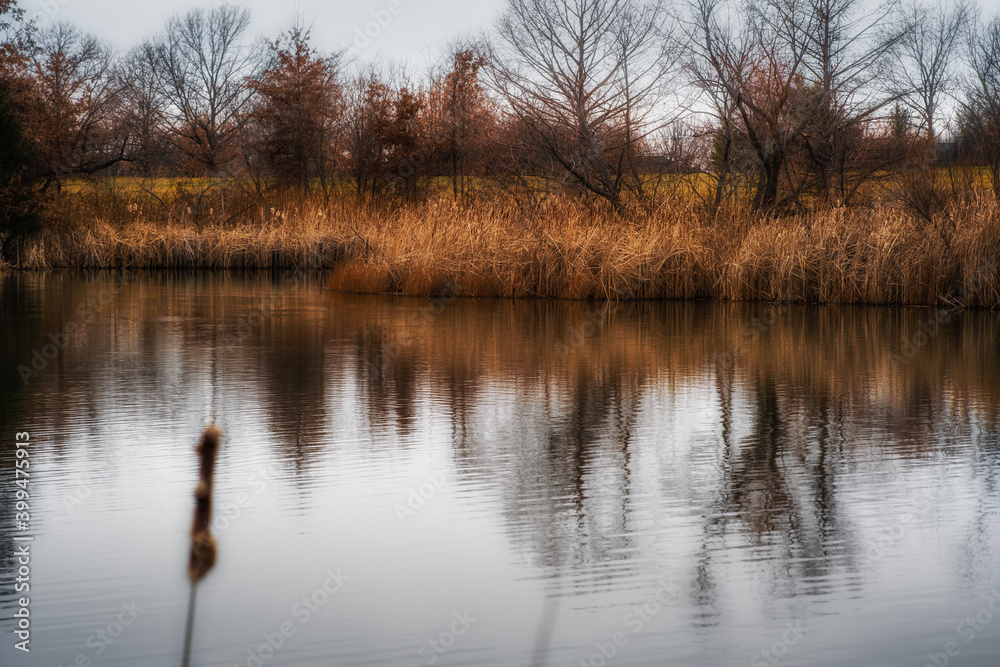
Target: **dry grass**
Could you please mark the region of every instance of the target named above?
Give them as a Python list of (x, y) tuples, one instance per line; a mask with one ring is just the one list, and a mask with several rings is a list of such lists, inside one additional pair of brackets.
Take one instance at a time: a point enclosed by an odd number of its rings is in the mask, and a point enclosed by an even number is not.
[(797, 302), (934, 305), (950, 301), (990, 307), (1000, 306), (1000, 219), (995, 201), (985, 199), (973, 207), (952, 213), (956, 222), (946, 235), (898, 209), (836, 210), (806, 218), (757, 219), (747, 216), (710, 225), (697, 209), (676, 207), (621, 220), (562, 202), (528, 220), (513, 210), (460, 209), (441, 206), (403, 212), (359, 226), (368, 251), (346, 258), (331, 272), (330, 287), (336, 290), (434, 295), (447, 285), (467, 296), (538, 297), (615, 300), (717, 298), (734, 301), (784, 301)]
[(443, 204), (404, 210), (389, 216), (363, 219), (356, 228), (364, 253), (346, 259), (331, 272), (330, 287), (345, 291), (390, 291), (416, 295), (434, 295), (446, 288), (476, 297), (549, 297), (578, 299), (698, 298), (712, 296), (712, 265), (715, 261), (711, 229), (695, 224), (693, 216), (681, 216), (668, 222), (651, 217), (627, 221), (603, 215), (564, 201), (529, 217), (515, 208), (461, 208)]
[(435, 295), (446, 291), (474, 297), (542, 297), (615, 300), (720, 298), (724, 300), (933, 305), (952, 301), (987, 307), (1000, 307), (1000, 209), (989, 195), (949, 209), (931, 224), (897, 208), (838, 209), (800, 217), (764, 218), (739, 211), (710, 221), (696, 201), (673, 203), (658, 210), (617, 215), (569, 199), (555, 200), (530, 214), (512, 205), (477, 204), (463, 207), (444, 200), (404, 206), (360, 207), (344, 202), (329, 207), (317, 202), (269, 208), (248, 206), (245, 214), (224, 219), (209, 208), (190, 219), (191, 206), (158, 219), (148, 212), (156, 207), (133, 192), (124, 200), (104, 194), (100, 204), (76, 205), (70, 216), (78, 223), (51, 230), (33, 242), (17, 268), (248, 269), (302, 268), (330, 270), (329, 287), (338, 291)]
[(194, 269), (265, 269), (291, 267), (310, 269), (331, 268), (342, 258), (345, 250), (340, 239), (319, 225), (279, 226), (267, 224), (226, 227), (212, 226), (197, 228), (186, 226), (166, 226), (140, 220), (125, 226), (115, 226), (102, 221), (74, 227), (66, 231), (46, 233), (31, 246), (19, 268), (32, 269), (67, 268)]

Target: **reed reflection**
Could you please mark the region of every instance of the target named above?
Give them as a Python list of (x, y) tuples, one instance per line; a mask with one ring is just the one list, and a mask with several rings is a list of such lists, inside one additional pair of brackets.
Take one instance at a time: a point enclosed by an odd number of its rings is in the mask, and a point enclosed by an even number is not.
[[(895, 357), (934, 312), (924, 309), (789, 307), (774, 317), (775, 306), (695, 303), (622, 304), (595, 322), (593, 303), (458, 300), (428, 316), (428, 300), (327, 293), (319, 279), (289, 286), (266, 276), (223, 276), (142, 276), (116, 295), (38, 381), (3, 404), (5, 424), (27, 419), (56, 428), (66, 414), (87, 414), (100, 423), (121, 408), (104, 399), (118, 382), (129, 381), (131, 410), (166, 420), (201, 420), (207, 403), (237, 441), (244, 426), (230, 415), (260, 412), (276, 454), (302, 476), (338, 445), (328, 434), (354, 420), (382, 446), (419, 449), (430, 420), (450, 420), (450, 451), (461, 483), (490, 479), (512, 544), (550, 577), (565, 577), (564, 592), (589, 593), (654, 578), (669, 563), (687, 575), (698, 622), (712, 625), (722, 613), (718, 579), (737, 551), (761, 569), (772, 598), (825, 594), (833, 587), (853, 587), (865, 545), (857, 516), (844, 510), (845, 497), (877, 476), (898, 481), (941, 458), (969, 463), (985, 496), (997, 490), (1000, 323), (995, 312), (959, 311), (904, 364)], [(30, 324), (3, 325), (4, 340), (16, 340), (4, 360), (8, 367), (70, 316), (75, 304), (100, 283), (67, 275), (46, 278), (43, 284), (4, 279), (4, 311), (34, 312)], [(240, 336), (240, 314), (278, 296), (281, 305)], [(978, 577), (995, 557), (972, 545), (965, 563), (966, 577)], [(994, 529), (986, 519), (968, 527), (970, 545), (987, 544)]]

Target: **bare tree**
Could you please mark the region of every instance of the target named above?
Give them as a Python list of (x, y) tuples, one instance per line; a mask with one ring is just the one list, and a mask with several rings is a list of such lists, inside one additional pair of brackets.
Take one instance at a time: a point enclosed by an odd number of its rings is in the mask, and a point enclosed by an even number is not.
[(59, 23), (39, 33), (31, 64), (37, 104), (28, 123), (34, 132), (40, 160), (44, 163), (47, 178), (58, 185), (69, 174), (93, 174), (127, 159), (125, 141), (119, 143), (113, 128), (114, 116), (119, 100), (118, 81), (114, 76), (111, 52), (95, 38), (81, 33), (69, 24)]
[(244, 83), (246, 78), (254, 75), (260, 62), (257, 52), (242, 40), (250, 24), (250, 13), (247, 9), (225, 4), (216, 7), (207, 13), (198, 9), (170, 20), (164, 35), (149, 47), (151, 60), (155, 65), (160, 92), (169, 102), (167, 123), (180, 148), (194, 164), (210, 173), (218, 173), (234, 156), (234, 143), (243, 122), (243, 114), (253, 93)]
[(971, 4), (966, 0), (955, 3), (939, 1), (934, 5), (927, 5), (914, 1), (906, 9), (910, 29), (902, 35), (895, 56), (899, 67), (894, 70), (900, 98), (919, 117), (919, 128), (932, 144), (938, 137), (939, 110), (945, 98), (953, 92), (957, 83), (955, 68), (973, 14)]
[(664, 50), (667, 15), (661, 2), (646, 3), (628, 0), (511, 0), (497, 27), (498, 39), (490, 46), (488, 78), (511, 112), (530, 132), (532, 138), (561, 165), (580, 187), (620, 207), (627, 189), (641, 199), (645, 194), (643, 180), (636, 167), (635, 155), (644, 139), (666, 124), (660, 117), (664, 79), (671, 64)]
[(801, 55), (803, 76), (820, 87), (826, 96), (840, 98), (867, 107), (873, 98), (877, 101), (883, 93), (882, 87), (876, 84), (886, 74), (889, 54), (905, 33), (907, 26), (897, 21), (899, 0), (761, 0), (747, 5), (748, 11), (772, 32), (778, 41), (784, 44), (789, 52)]
[(874, 163), (865, 149), (864, 138), (870, 127), (896, 99), (896, 93), (884, 84), (890, 71), (892, 53), (912, 27), (898, 17), (899, 0), (763, 0), (756, 13), (791, 53), (802, 53), (802, 74), (813, 98), (812, 121), (804, 129), (803, 143), (813, 170), (811, 189), (823, 199), (847, 203), (865, 181), (884, 165)]
[(1000, 199), (1000, 15), (985, 24), (976, 26), (970, 41), (969, 65), (971, 72), (971, 79), (963, 102), (959, 121), (961, 134), (967, 143), (971, 144), (973, 154), (989, 168), (992, 187), (997, 198)]
[(720, 15), (719, 2), (698, 1), (690, 3), (688, 20), (684, 24), (685, 38), (683, 44), (686, 52), (685, 67), (691, 85), (702, 94), (702, 104), (707, 104), (709, 120), (703, 124), (701, 134), (710, 138), (706, 167), (716, 179), (710, 208), (713, 212), (718, 210), (724, 200), (732, 194), (737, 175), (734, 167), (736, 144), (735, 129), (738, 123), (735, 105), (737, 99), (735, 83), (722, 77), (729, 72), (731, 59), (727, 54), (735, 50), (733, 30)]
[[(739, 144), (749, 145), (756, 158), (758, 177), (753, 203), (757, 209), (772, 209), (778, 202), (780, 180), (792, 148), (816, 111), (798, 103), (803, 85), (805, 47), (800, 40), (784, 44), (779, 35), (760, 20), (758, 12), (732, 12), (723, 0), (693, 0), (689, 25), (691, 60), (688, 68), (697, 84), (707, 93), (715, 108), (722, 133), (724, 169), (728, 172)], [(722, 190), (717, 188), (717, 200)]]
[(750, 146), (757, 162), (758, 176), (753, 205), (761, 210), (792, 202), (801, 203), (800, 195), (809, 190), (827, 202), (835, 191), (837, 201), (846, 203), (873, 169), (861, 146), (868, 126), (894, 97), (878, 84), (886, 71), (888, 55), (903, 33), (900, 24), (891, 22), (896, 1), (865, 3), (860, 0), (755, 0), (735, 6), (722, 0), (693, 0), (688, 27), (692, 57), (688, 69), (714, 106), (721, 134), (723, 163), (729, 166), (742, 143)]
[(168, 138), (165, 133), (166, 103), (156, 79), (155, 62), (149, 57), (153, 51), (144, 47), (135, 48), (118, 64), (116, 76), (118, 80), (120, 103), (118, 117), (123, 131), (127, 133), (129, 145), (128, 151), (132, 158), (134, 168), (143, 176), (150, 177), (157, 166), (165, 166), (169, 155)]

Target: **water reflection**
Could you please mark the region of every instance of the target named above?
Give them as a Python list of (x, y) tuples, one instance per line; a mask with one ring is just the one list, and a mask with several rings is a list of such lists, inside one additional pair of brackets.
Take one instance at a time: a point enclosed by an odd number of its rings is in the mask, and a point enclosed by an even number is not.
[[(279, 472), (230, 535), (230, 548), (255, 548), (264, 533), (288, 539), (298, 550), (356, 555), (359, 567), (414, 567), (442, 599), (463, 599), (443, 549), (476, 559), (489, 577), (475, 602), (508, 620), (520, 615), (532, 629), (545, 613), (554, 616), (552, 661), (576, 665), (630, 605), (646, 601), (664, 576), (676, 577), (683, 595), (620, 663), (643, 664), (669, 647), (679, 664), (746, 663), (770, 628), (798, 614), (880, 620), (892, 628), (863, 646), (873, 655), (900, 638), (945, 642), (954, 629), (935, 612), (918, 618), (885, 616), (918, 606), (955, 609), (998, 583), (998, 408), (1000, 396), (1000, 320), (995, 312), (960, 312), (932, 336), (919, 337), (935, 314), (930, 310), (690, 303), (601, 305), (557, 302), (440, 301), (327, 293), (315, 276), (142, 274), (109, 293), (114, 277), (55, 274), (3, 277), (0, 412), (5, 432), (26, 427), (42, 435), (43, 506), (57, 507), (79, 471), (144, 433), (147, 449), (122, 463), (149, 493), (164, 497), (190, 480), (189, 447), (205, 424), (216, 419), (228, 436), (219, 466), (236, 480), (258, 462), (277, 463)], [(390, 631), (373, 629), (380, 612), (353, 610), (354, 643), (319, 634), (281, 664), (310, 664), (349, 654), (356, 664), (405, 660), (426, 633), (421, 617), (394, 617)], [(56, 527), (109, 520), (135, 528), (170, 523), (157, 548), (172, 543), (174, 522), (123, 504), (130, 487), (113, 474), (97, 480), (94, 512), (38, 525), (43, 547)], [(439, 538), (428, 561), (412, 554), (391, 509), (423, 469), (446, 470), (452, 481), (415, 519)], [(485, 632), (444, 660), (476, 659), (481, 664), (529, 664), (536, 632)], [(79, 304), (103, 290), (109, 294), (51, 362), (25, 385), (16, 369), (79, 315)], [(201, 648), (221, 663), (240, 659), (240, 643), (220, 620), (220, 639)], [(844, 656), (832, 638), (786, 663), (837, 664)], [(153, 541), (139, 539), (125, 551), (135, 559), (125, 572), (148, 581)], [(313, 585), (297, 579), (309, 558), (304, 555), (288, 580), (262, 585), (276, 597)], [(62, 616), (50, 609), (52, 631), (66, 632), (90, 613), (82, 602)], [(260, 566), (231, 556), (229, 576), (253, 581)], [(1000, 646), (995, 632), (964, 655), (971, 664)], [(66, 585), (81, 574), (72, 560), (50, 562)], [(230, 609), (246, 594), (228, 588), (216, 591), (219, 608)], [(906, 664), (921, 657), (917, 654), (888, 650), (881, 664)], [(401, 595), (387, 579), (366, 589), (372, 598)], [(2, 522), (4, 572), (11, 571), (10, 524)], [(496, 523), (507, 548), (498, 554), (487, 527)], [(247, 611), (245, 621), (267, 631), (269, 620)], [(164, 594), (164, 617), (172, 617), (175, 601)], [(12, 487), (3, 485), (3, 507), (11, 507)], [(3, 440), (0, 455), (10, 461), (13, 443)], [(42, 593), (55, 609), (64, 593)], [(461, 531), (485, 525), (476, 539)], [(933, 498), (917, 509), (921, 490)], [(565, 602), (544, 608), (545, 596)]]

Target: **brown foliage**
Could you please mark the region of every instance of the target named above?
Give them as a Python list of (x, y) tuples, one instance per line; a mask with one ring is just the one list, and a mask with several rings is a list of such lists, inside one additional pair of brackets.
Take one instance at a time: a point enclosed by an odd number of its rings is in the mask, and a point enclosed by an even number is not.
[(420, 114), (425, 104), (424, 95), (412, 91), (406, 86), (395, 88), (372, 73), (366, 78), (356, 81), (354, 96), (349, 111), (350, 138), (349, 143), (349, 170), (355, 180), (358, 201), (377, 201), (393, 193), (412, 199), (417, 198), (423, 165), (428, 159), (426, 145), (420, 131)]
[(471, 49), (461, 49), (452, 54), (451, 69), (446, 75), (436, 78), (431, 86), (426, 107), (427, 133), (436, 146), (431, 169), (436, 173), (447, 174), (451, 182), (453, 196), (457, 199), (467, 199), (471, 193), (473, 177), (482, 176), (490, 138), (495, 135), (496, 115), (485, 86), (479, 78), (487, 60)]
[(337, 64), (335, 59), (319, 57), (309, 45), (309, 34), (297, 28), (271, 46), (275, 63), (258, 77), (248, 79), (247, 84), (259, 97), (252, 114), (258, 125), (259, 135), (256, 140), (271, 172), (280, 181), (291, 182), (304, 191), (309, 189), (310, 178), (319, 178), (325, 188), (335, 156), (334, 150), (337, 118), (341, 109), (341, 92), (337, 80)]
[(117, 145), (114, 116), (118, 103), (118, 89), (112, 73), (110, 52), (95, 39), (65, 24), (59, 24), (39, 34), (38, 44), (29, 63), (32, 86), (29, 121), (36, 144), (38, 157), (49, 180), (59, 183), (67, 176), (75, 174), (92, 174), (107, 168), (125, 159), (124, 146)]

